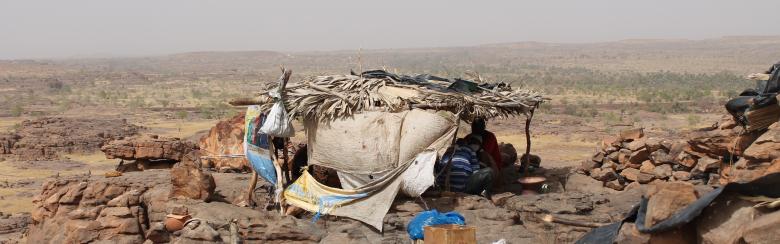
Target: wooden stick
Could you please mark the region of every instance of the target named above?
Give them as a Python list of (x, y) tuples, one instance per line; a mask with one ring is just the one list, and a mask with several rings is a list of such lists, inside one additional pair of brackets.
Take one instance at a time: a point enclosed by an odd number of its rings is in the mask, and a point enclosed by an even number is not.
[(581, 222), (570, 220), (564, 219), (547, 214), (541, 219), (546, 222), (550, 223), (550, 222), (580, 227), (595, 228), (601, 227), (604, 225), (600, 224), (585, 222)]

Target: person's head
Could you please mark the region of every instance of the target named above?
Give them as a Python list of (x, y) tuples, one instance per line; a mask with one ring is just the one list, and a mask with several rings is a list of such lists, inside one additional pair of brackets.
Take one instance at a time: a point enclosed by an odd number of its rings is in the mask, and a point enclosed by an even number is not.
[(475, 151), (479, 151), (481, 149), (482, 145), (482, 138), (479, 136), (473, 134), (469, 134), (464, 140), (466, 145), (467, 146), (473, 150)]
[(471, 125), (472, 133), (481, 133), (485, 131), (486, 129), (486, 121), (482, 117), (474, 119), (474, 120)]
[(466, 146), (466, 142), (464, 138), (457, 138), (455, 141), (455, 145), (460, 146)]

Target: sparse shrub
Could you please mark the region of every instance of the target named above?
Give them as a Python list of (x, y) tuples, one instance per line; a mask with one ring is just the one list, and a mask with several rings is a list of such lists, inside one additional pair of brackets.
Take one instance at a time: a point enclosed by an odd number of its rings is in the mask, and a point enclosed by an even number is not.
[(189, 114), (188, 112), (183, 110), (180, 110), (175, 112), (175, 118), (178, 119), (182, 120), (187, 118)]
[(17, 117), (21, 116), (24, 112), (24, 110), (23, 106), (19, 104), (15, 104), (11, 109), (11, 111), (10, 111), (12, 116)]
[(701, 117), (697, 115), (693, 114), (691, 114), (687, 116), (687, 119), (689, 126), (694, 126), (698, 125), (701, 121)]

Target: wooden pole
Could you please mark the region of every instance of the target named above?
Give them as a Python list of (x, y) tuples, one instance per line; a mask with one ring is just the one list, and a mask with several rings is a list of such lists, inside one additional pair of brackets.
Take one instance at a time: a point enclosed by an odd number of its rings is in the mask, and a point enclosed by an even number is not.
[(531, 148), (530, 124), (532, 120), (534, 113), (536, 107), (533, 107), (530, 111), (528, 116), (527, 117), (525, 125), (526, 145), (525, 155), (525, 163), (524, 168), (523, 177), (528, 177), (529, 173), (529, 169), (531, 162), (531, 158), (530, 154)]
[(599, 224), (586, 222), (575, 221), (566, 219), (563, 219), (549, 214), (542, 217), (543, 222), (544, 221), (550, 223), (556, 223), (573, 226), (582, 227), (593, 228), (597, 228), (603, 226), (603, 224)]
[(282, 157), (283, 163), (282, 165), (284, 166), (283, 171), (284, 176), (285, 174), (285, 185), (290, 183), (292, 181), (291, 176), (291, 172), (289, 171), (293, 168), (290, 165), (288, 151), (288, 144), (289, 138), (284, 138), (283, 141), (284, 146), (283, 149), (283, 153)]
[[(450, 190), (450, 182), (449, 184), (450, 176), (450, 171), (452, 160), (454, 156), (455, 152), (455, 150), (454, 146), (453, 147), (453, 151), (451, 152), (446, 165), (444, 169), (440, 173), (435, 176), (435, 178), (438, 178), (442, 173), (446, 172), (445, 179), (445, 190), (448, 191)], [(461, 110), (455, 116), (457, 120), (455, 132), (452, 140), (451, 145), (454, 145), (457, 139), (457, 137), (460, 125), (460, 120), (461, 122), (460, 115), (462, 114), (462, 110)]]

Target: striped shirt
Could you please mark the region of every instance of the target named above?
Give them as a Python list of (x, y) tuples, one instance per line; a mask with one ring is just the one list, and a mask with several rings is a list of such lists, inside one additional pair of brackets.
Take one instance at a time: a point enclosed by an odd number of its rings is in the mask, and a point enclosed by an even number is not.
[[(464, 146), (457, 146), (452, 161), (450, 175), (450, 190), (454, 192), (464, 192), (468, 178), (477, 170), (479, 169), (479, 162), (476, 153), (471, 148)], [(440, 162), (441, 167), (445, 168), (450, 156), (449, 154), (445, 154)], [(446, 173), (442, 173), (436, 181), (441, 185), (445, 185), (444, 183), (446, 179)]]

